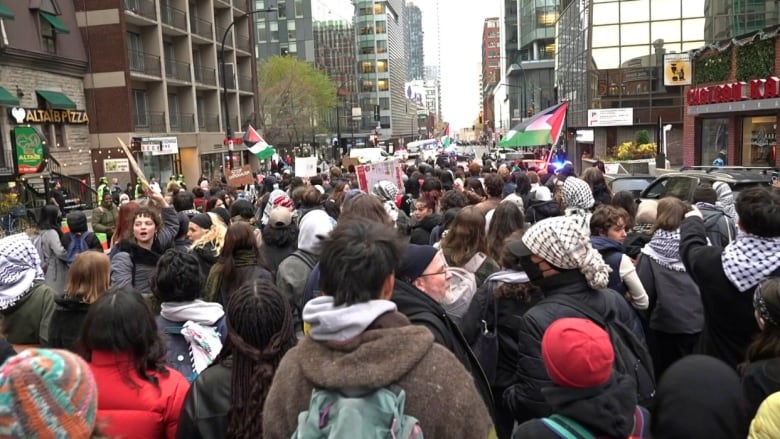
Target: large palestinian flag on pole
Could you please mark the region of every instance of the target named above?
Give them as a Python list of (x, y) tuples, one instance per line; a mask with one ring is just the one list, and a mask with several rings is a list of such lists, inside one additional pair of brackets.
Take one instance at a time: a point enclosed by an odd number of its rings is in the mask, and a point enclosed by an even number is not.
[(439, 135), (440, 139), (440, 141), (445, 148), (449, 146), (451, 142), (450, 130), (450, 126), (449, 123), (446, 123), (445, 127)]
[(267, 144), (260, 134), (250, 125), (249, 125), (243, 138), (244, 143), (249, 149), (258, 159), (263, 160), (269, 159), (274, 155), (276, 151), (271, 145)]
[(532, 117), (516, 125), (509, 131), (504, 136), (499, 142), (497, 146), (511, 148), (537, 146), (541, 146), (550, 144), (555, 145), (557, 142), (564, 124), (568, 106), (568, 102), (564, 102), (548, 108), (538, 113)]

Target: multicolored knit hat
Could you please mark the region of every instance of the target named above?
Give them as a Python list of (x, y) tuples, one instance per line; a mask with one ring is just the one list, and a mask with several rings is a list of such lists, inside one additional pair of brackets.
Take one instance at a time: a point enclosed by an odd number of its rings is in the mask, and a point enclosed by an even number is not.
[(94, 430), (98, 402), (97, 395), (97, 387), (91, 371), (85, 361), (75, 354), (62, 350), (28, 349), (9, 359), (0, 367), (0, 436), (18, 438), (55, 438), (60, 439), (89, 438)]

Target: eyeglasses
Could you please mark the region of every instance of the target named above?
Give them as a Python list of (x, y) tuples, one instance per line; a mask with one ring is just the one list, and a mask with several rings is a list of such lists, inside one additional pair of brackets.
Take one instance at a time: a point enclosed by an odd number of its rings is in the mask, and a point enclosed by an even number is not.
[(441, 271), (434, 272), (430, 273), (424, 273), (419, 275), (418, 277), (422, 277), (439, 275), (446, 274), (449, 267), (445, 264)]

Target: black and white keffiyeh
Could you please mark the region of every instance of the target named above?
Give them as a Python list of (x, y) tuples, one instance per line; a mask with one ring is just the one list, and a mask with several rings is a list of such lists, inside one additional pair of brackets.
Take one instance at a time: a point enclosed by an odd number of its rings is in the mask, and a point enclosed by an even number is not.
[(40, 256), (26, 233), (19, 233), (0, 239), (0, 309), (6, 309), (12, 306), (29, 291), (34, 281), (44, 279), (44, 274), (41, 268)]
[(767, 238), (761, 237), (740, 231), (735, 241), (725, 247), (721, 257), (724, 273), (731, 283), (741, 292), (745, 292), (759, 283), (780, 267), (780, 237)]
[(660, 230), (659, 228), (653, 235), (649, 243), (642, 248), (641, 252), (663, 267), (673, 271), (682, 272), (686, 271), (679, 254), (680, 234), (679, 229), (674, 231)]
[(590, 238), (578, 222), (578, 218), (563, 216), (550, 218), (537, 222), (527, 230), (521, 239), (531, 252), (557, 267), (569, 270), (578, 269), (587, 279), (590, 286), (595, 289), (607, 288), (611, 268), (604, 261), (599, 252), (592, 247)]
[(568, 177), (564, 182), (561, 195), (564, 206), (567, 209), (580, 209), (586, 211), (592, 208), (595, 203), (595, 200), (589, 185), (583, 180), (573, 177)]

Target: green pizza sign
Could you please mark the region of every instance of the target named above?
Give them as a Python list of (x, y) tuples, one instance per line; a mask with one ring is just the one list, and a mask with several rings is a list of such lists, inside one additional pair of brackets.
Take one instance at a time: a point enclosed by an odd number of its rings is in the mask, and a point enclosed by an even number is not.
[(45, 140), (42, 135), (36, 128), (27, 126), (18, 126), (14, 128), (14, 135), (17, 164), (17, 174), (27, 174), (39, 172), (45, 165), (45, 156), (44, 152)]

